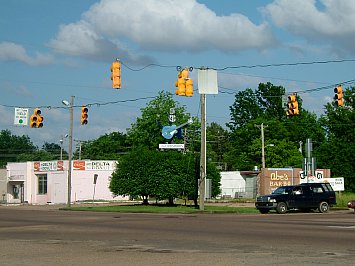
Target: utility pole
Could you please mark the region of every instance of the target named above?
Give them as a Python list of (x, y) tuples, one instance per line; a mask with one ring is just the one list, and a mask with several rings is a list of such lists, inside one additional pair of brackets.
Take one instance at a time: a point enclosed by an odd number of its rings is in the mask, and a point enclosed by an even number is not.
[(68, 170), (68, 190), (67, 207), (71, 207), (71, 182), (72, 164), (72, 152), (73, 134), (73, 112), (74, 100), (74, 96), (71, 96), (70, 109), (70, 121), (69, 140), (69, 152), (68, 165), (69, 163)]
[(305, 175), (306, 173), (307, 177), (314, 176), (315, 174), (315, 160), (312, 156), (313, 147), (312, 142), (312, 141), (309, 137), (306, 141), (306, 168)]
[(83, 142), (85, 141), (81, 140), (74, 139), (74, 141), (79, 143), (79, 158), (77, 159), (81, 160), (82, 146), (82, 142)]
[(198, 83), (200, 96), (201, 114), (201, 141), (200, 164), (200, 172), (199, 193), (200, 195), (199, 200), (199, 204), (200, 210), (204, 210), (204, 206), (206, 183), (206, 94), (218, 94), (217, 71), (212, 69), (208, 69), (201, 67), (198, 72)]
[(261, 129), (261, 133), (262, 149), (262, 168), (265, 168), (266, 167), (265, 162), (265, 151), (264, 136), (264, 128), (268, 127), (268, 125), (264, 126), (263, 122), (261, 125), (256, 125), (254, 126)]
[(83, 142), (79, 141), (79, 160), (81, 160), (82, 144), (82, 143)]
[(199, 193), (200, 195), (199, 200), (199, 208), (200, 210), (204, 210), (205, 190), (206, 167), (206, 94), (200, 94), (201, 112), (201, 144), (200, 165), (200, 172)]

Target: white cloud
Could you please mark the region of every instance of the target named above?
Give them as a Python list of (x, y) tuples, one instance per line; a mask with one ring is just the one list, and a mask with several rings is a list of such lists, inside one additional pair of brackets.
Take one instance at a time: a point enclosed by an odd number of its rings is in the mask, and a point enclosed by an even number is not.
[(90, 24), (84, 21), (79, 21), (79, 22), (61, 26), (59, 31), (55, 39), (53, 39), (49, 42), (49, 46), (54, 49), (59, 53), (80, 56), (90, 59), (105, 61), (111, 60), (117, 57), (132, 64), (149, 63), (153, 61), (149, 57), (133, 54), (130, 50), (125, 48), (117, 42), (105, 39), (100, 35), (94, 31)]
[(8, 82), (3, 82), (5, 83), (0, 83), (1, 87), (3, 91), (4, 92), (12, 94), (23, 97), (31, 97), (33, 96), (32, 92), (28, 89), (28, 87), (24, 85), (20, 85), (16, 86)]
[(220, 86), (221, 89), (229, 89), (232, 91), (236, 92), (244, 90), (246, 88), (252, 88), (254, 89), (258, 87), (259, 83), (266, 82), (265, 78), (260, 77), (241, 73), (230, 73), (222, 72), (218, 74), (219, 81), (221, 85)]
[(25, 49), (20, 45), (10, 42), (4, 42), (0, 43), (0, 61), (20, 61), (29, 65), (44, 65), (49, 64), (53, 62), (53, 58), (50, 54), (37, 53), (32, 57), (28, 55)]
[[(3, 107), (5, 106), (0, 105), (0, 116), (3, 118), (0, 121), (0, 130), (2, 130), (8, 127), (9, 124), (13, 124), (14, 120), (14, 113), (11, 112), (10, 109)], [(13, 108), (12, 110), (14, 110)]]
[(317, 43), (321, 46), (333, 44), (333, 51), (339, 53), (355, 53), (355, 49), (353, 45), (355, 38), (355, 1), (351, 0), (299, 0), (295, 1), (283, 0), (275, 0), (274, 2), (266, 6), (263, 10), (271, 19), (275, 25), (288, 31), (293, 34), (300, 36), (313, 43)]
[(204, 5), (193, 0), (103, 0), (94, 5), (82, 15), (82, 20), (76, 23), (62, 26), (56, 38), (50, 42), (50, 46), (65, 53), (95, 57), (106, 55), (111, 58), (118, 54), (123, 55), (132, 60), (139, 61), (143, 58), (134, 58), (131, 49), (124, 48), (122, 44), (138, 47), (143, 50), (158, 51), (196, 51), (212, 49), (228, 52), (246, 49), (265, 49), (275, 45), (275, 40), (270, 28), (266, 23), (255, 25), (246, 17), (240, 14), (232, 14), (228, 16), (218, 16)]

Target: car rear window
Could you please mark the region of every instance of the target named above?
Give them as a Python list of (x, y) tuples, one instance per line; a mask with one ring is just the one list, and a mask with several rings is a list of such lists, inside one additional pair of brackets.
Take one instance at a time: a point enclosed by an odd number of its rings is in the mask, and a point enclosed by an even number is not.
[(312, 188), (313, 192), (314, 193), (323, 193), (323, 191), (322, 187), (314, 187)]
[(330, 184), (328, 183), (323, 183), (325, 184), (321, 184), (323, 189), (324, 189), (324, 191), (330, 192), (334, 191), (333, 190)]
[(273, 190), (272, 194), (290, 194), (291, 192), (291, 188), (289, 187), (281, 187), (277, 188), (274, 192)]

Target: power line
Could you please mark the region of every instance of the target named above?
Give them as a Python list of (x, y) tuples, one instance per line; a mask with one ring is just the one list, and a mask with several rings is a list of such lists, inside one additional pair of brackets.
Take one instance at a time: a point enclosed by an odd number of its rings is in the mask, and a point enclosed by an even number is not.
[(263, 79), (270, 80), (275, 80), (288, 81), (302, 83), (307, 83), (324, 84), (329, 84), (325, 82), (324, 82), (304, 80), (290, 79), (273, 77), (265, 76), (254, 75), (241, 73), (235, 73), (225, 72), (221, 72), (221, 74), (228, 75), (237, 76), (250, 77)]
[(274, 67), (291, 66), (306, 65), (321, 64), (336, 63), (351, 62), (355, 62), (355, 59), (344, 59), (340, 60), (333, 60), (317, 61), (303, 62), (287, 63), (283, 63), (263, 64), (247, 65), (233, 66), (229, 66), (221, 68), (210, 68), (219, 71), (223, 71), (229, 69), (252, 68), (259, 68)]
[(340, 84), (343, 85), (350, 85), (355, 83), (355, 79), (350, 80), (346, 81), (345, 81), (334, 84), (328, 86), (320, 87), (312, 89), (305, 90), (301, 91), (297, 91), (294, 93), (304, 93), (317, 91), (321, 91), (321, 90), (333, 88)]
[[(260, 68), (270, 67), (293, 66), (302, 65), (325, 64), (332, 63), (355, 62), (355, 59), (343, 59), (341, 60), (333, 60), (317, 61), (305, 62), (287, 63), (265, 64), (247, 65), (233, 66), (229, 66), (221, 68), (206, 68), (209, 69), (213, 69), (217, 71), (223, 71), (229, 69), (249, 68), (253, 68), (262, 67)], [(86, 104), (87, 107), (94, 106), (101, 106), (120, 103), (129, 102), (134, 102), (140, 100), (152, 99), (156, 97), (149, 96), (151, 97), (145, 97), (125, 100), (104, 102), (102, 103), (97, 102)], [(293, 92), (297, 94), (313, 92), (327, 89), (335, 87), (339, 84), (343, 84), (347, 85), (355, 83), (355, 79), (347, 81), (341, 82), (327, 86), (319, 87), (311, 89), (300, 91)], [(170, 68), (174, 68), (178, 69), (181, 66), (165, 65), (153, 63), (147, 65), (141, 68), (135, 69), (131, 67), (123, 62), (120, 63), (131, 71), (141, 71), (147, 68), (152, 67)], [(68, 107), (60, 106), (35, 106), (40, 108), (57, 109), (65, 109)], [(21, 107), (12, 105), (0, 104), (0, 106), (14, 108)], [(221, 93), (230, 94), (235, 94), (235, 92), (221, 91)], [(283, 95), (277, 95), (271, 96), (262, 96), (265, 97), (280, 97)], [(219, 86), (219, 88), (226, 90), (233, 90), (231, 89)], [(65, 86), (73, 86), (77, 87), (81, 86), (75, 85), (65, 84)], [(31, 106), (25, 107), (23, 106), (23, 108), (35, 108)], [(38, 83), (46, 84), (45, 82), (33, 82)], [(207, 69), (200, 67), (194, 67), (200, 69)], [(75, 107), (82, 107), (80, 106), (72, 106)]]
[[(155, 98), (154, 96), (150, 96), (148, 97), (144, 97), (132, 99), (122, 100), (106, 102), (101, 103), (97, 102), (91, 103), (86, 104), (85, 106), (89, 107), (94, 106), (102, 106), (106, 105), (122, 103), (129, 102), (135, 102), (135, 101), (151, 99)], [(0, 106), (11, 108), (15, 108), (19, 107), (26, 108), (33, 108), (37, 107), (38, 108), (57, 109), (68, 109), (68, 107), (62, 106), (34, 106), (36, 107), (30, 106), (20, 106), (0, 104)], [(73, 105), (73, 108), (80, 107), (81, 109), (82, 105)]]
[[(201, 69), (212, 69), (218, 71), (223, 71), (229, 69), (234, 69), (249, 68), (247, 69), (256, 68), (278, 67), (289, 66), (309, 65), (320, 64), (338, 63), (351, 62), (355, 62), (355, 59), (341, 59), (339, 60), (333, 60), (315, 61), (303, 62), (285, 63), (281, 63), (261, 64), (247, 65), (231, 66), (221, 67), (223, 68), (209, 67), (206, 68), (202, 67), (194, 67), (192, 68)], [(122, 65), (123, 65), (128, 69), (132, 71), (141, 71), (147, 68), (152, 67), (173, 68), (177, 68), (180, 66), (164, 65), (153, 63), (149, 64), (141, 68), (137, 69), (135, 69), (120, 61)]]
[(135, 72), (144, 70), (145, 69), (150, 67), (154, 67), (169, 68), (176, 68), (177, 66), (168, 65), (164, 65), (153, 63), (151, 63), (147, 65), (140, 68), (134, 69), (136, 68), (131, 67), (123, 62), (121, 60), (120, 63), (128, 69), (132, 71), (136, 71)]
[[(156, 97), (154, 96), (149, 96), (147, 97), (143, 97), (132, 99), (114, 101), (104, 102), (95, 102), (86, 104), (85, 106), (89, 107), (93, 106), (97, 106), (97, 107), (114, 104), (130, 102), (135, 102), (141, 100), (153, 99)], [(341, 82), (327, 86), (310, 89), (301, 91), (296, 91), (292, 93), (299, 94), (313, 92), (333, 88), (339, 84), (341, 84), (350, 85), (355, 83), (355, 79), (351, 80), (347, 81)], [(19, 107), (24, 108), (35, 108), (60, 109), (66, 109), (69, 107), (59, 106), (26, 106), (12, 105), (0, 104), (0, 106), (1, 106), (9, 108), (15, 108)], [(219, 88), (224, 90), (219, 90), (221, 94), (222, 93), (232, 95), (236, 94), (236, 92), (230, 91), (222, 91), (225, 90), (234, 90), (232, 89), (219, 86)], [(261, 97), (268, 98), (277, 97), (281, 97), (284, 95), (264, 95)], [(82, 107), (82, 105), (74, 105), (73, 108)], [(258, 96), (255, 92), (253, 96)], [(193, 91), (197, 91), (196, 89)]]
[[(335, 84), (327, 85), (329, 86), (318, 87), (310, 89), (298, 91), (290, 92), (291, 93), (299, 94), (306, 93), (314, 92), (324, 90), (331, 89), (339, 85), (339, 84), (344, 85), (350, 85), (355, 83), (355, 79), (353, 79), (351, 80), (339, 82)], [(222, 93), (231, 95), (236, 94), (236, 92), (230, 91), (227, 90), (232, 90), (234, 89), (227, 88), (220, 86), (218, 87), (220, 88), (228, 91), (219, 91)], [(281, 97), (284, 95), (262, 95), (262, 97), (268, 98), (277, 97)], [(254, 92), (254, 96), (260, 96), (255, 93)]]

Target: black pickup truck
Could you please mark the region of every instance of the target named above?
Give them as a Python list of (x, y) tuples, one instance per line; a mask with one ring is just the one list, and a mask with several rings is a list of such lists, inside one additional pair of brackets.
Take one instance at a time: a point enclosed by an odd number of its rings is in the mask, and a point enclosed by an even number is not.
[(267, 213), (271, 210), (275, 210), (282, 215), (291, 209), (298, 209), (304, 211), (308, 211), (312, 209), (318, 209), (322, 213), (328, 212), (329, 206), (336, 205), (336, 196), (334, 191), (329, 183), (305, 183), (300, 185), (288, 186), (283, 186), (276, 189), (272, 194), (268, 195), (264, 195), (258, 196), (255, 203), (255, 207), (263, 214)]

